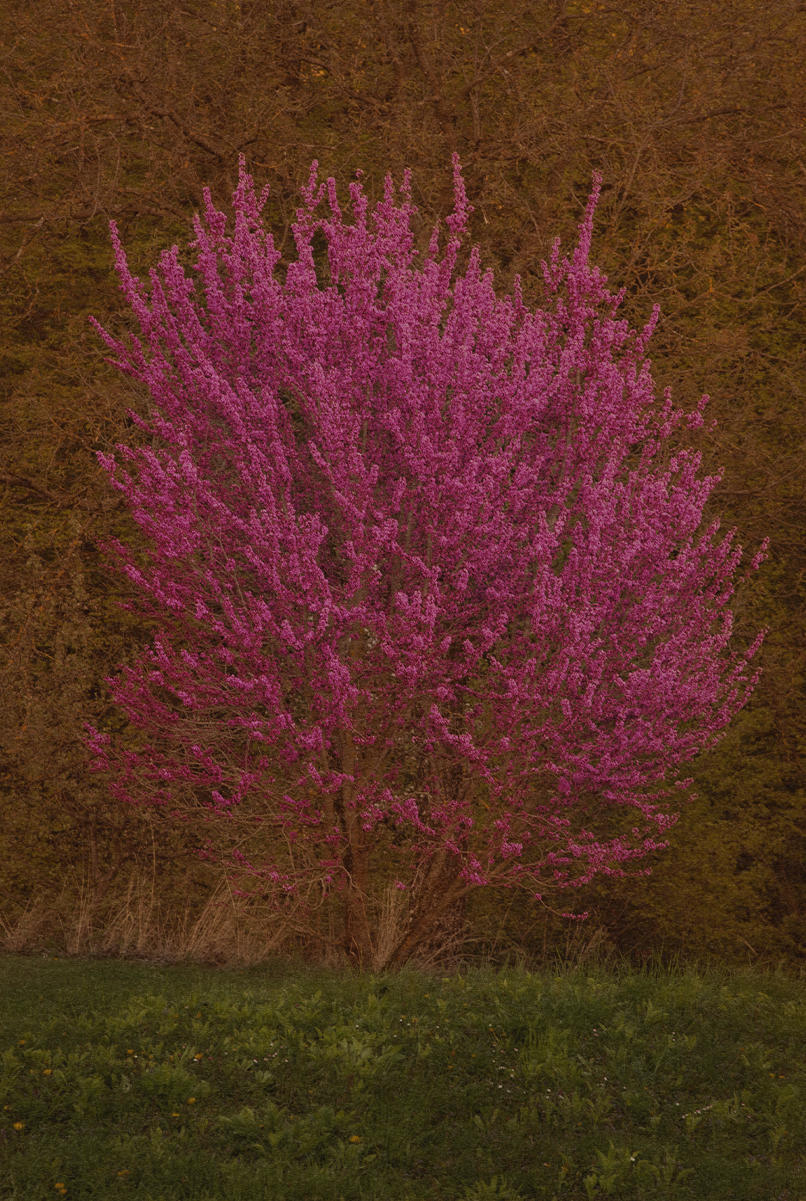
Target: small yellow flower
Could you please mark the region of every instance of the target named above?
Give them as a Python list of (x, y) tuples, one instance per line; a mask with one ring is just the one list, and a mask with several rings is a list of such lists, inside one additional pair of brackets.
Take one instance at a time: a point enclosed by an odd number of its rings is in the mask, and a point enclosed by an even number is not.
[(190, 1097), (187, 1102), (190, 1106), (191, 1105), (195, 1103), (195, 1097)]
[(132, 1055), (134, 1054), (133, 1049), (128, 1049), (127, 1051), (127, 1055)]
[(194, 1060), (198, 1061), (203, 1059), (203, 1055), (204, 1054), (200, 1053), (194, 1056)]
[(361, 1142), (361, 1140), (360, 1136), (354, 1135), (350, 1137), (349, 1141), (352, 1143), (356, 1144)]
[(18, 1045), (20, 1046), (24, 1046), (26, 1042), (26, 1040), (22, 1039), (21, 1041), (20, 1039)]
[(124, 1176), (130, 1174), (130, 1172), (127, 1168), (118, 1172), (118, 1176)]
[(50, 1076), (52, 1073), (52, 1069), (44, 1069), (42, 1073), (46, 1076)]
[(64, 1183), (62, 1182), (56, 1182), (54, 1186), (56, 1190), (64, 1190), (66, 1187)]
[(172, 1115), (173, 1117), (181, 1116), (178, 1112), (173, 1112)]
[(13, 1127), (14, 1129), (19, 1131), (23, 1129), (24, 1127), (24, 1123), (22, 1122), (16, 1122)]

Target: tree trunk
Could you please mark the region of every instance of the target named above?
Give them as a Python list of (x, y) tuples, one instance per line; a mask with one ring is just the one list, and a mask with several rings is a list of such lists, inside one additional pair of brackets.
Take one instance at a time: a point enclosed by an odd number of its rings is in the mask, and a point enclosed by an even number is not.
[(395, 970), (403, 966), (417, 949), (421, 947), (435, 935), (441, 919), (453, 910), (467, 893), (468, 887), (459, 875), (458, 865), (443, 847), (433, 858), (422, 885), (417, 890), (403, 934), (383, 966)]

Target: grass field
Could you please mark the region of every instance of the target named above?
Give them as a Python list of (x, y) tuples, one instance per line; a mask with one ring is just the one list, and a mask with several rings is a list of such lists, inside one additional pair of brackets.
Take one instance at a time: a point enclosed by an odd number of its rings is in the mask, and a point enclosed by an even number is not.
[(39, 1198), (261, 1199), (297, 1201), (428, 1198), (674, 1198), (797, 1201), (806, 1199), (806, 981), (725, 972), (603, 970), (586, 967), (538, 975), (515, 969), (429, 974), (412, 970), (383, 978), (278, 966), (240, 971), (104, 960), (35, 958), (0, 956), (0, 1198)]

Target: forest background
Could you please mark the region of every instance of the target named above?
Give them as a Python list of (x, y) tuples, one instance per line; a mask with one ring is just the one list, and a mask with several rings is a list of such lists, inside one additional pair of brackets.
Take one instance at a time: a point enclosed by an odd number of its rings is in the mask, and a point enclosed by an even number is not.
[(733, 605), (739, 647), (768, 624), (760, 684), (717, 748), (692, 761), (695, 793), (646, 879), (599, 879), (564, 898), (563, 908), (591, 912), (586, 923), (569, 923), (544, 906), (505, 894), (476, 893), (440, 951), (468, 955), (519, 953), (543, 963), (560, 953), (610, 947), (638, 964), (651, 957), (802, 968), (806, 961), (806, 636), (806, 346), (806, 5), (792, 0), (630, 0), (605, 5), (579, 0), (181, 0), (10, 0), (0, 11), (0, 405), (0, 944), (13, 951), (47, 948), (225, 960), (293, 949), (321, 957), (329, 948), (305, 929), (282, 928), (268, 911), (238, 912), (220, 870), (195, 858), (193, 837), (153, 813), (115, 805), (88, 767), (82, 723), (131, 736), (103, 680), (137, 657), (153, 632), (118, 607), (126, 594), (97, 545), (112, 535), (139, 547), (139, 532), (96, 462), (95, 453), (142, 441), (126, 410), (147, 413), (148, 397), (104, 362), (104, 347), (87, 322), (91, 313), (116, 334), (132, 328), (114, 272), (107, 222), (117, 220), (133, 271), (145, 276), (164, 246), (187, 241), (207, 184), (218, 207), (229, 208), (240, 153), (259, 186), (272, 185), (265, 215), (285, 255), (292, 249), (291, 222), (313, 157), (344, 193), (359, 167), (372, 200), (386, 175), (411, 167), (423, 238), (452, 205), (451, 152), (458, 151), (473, 212), (470, 232), (503, 289), (520, 273), (530, 303), (541, 299), (541, 264), (557, 235), (571, 248), (596, 169), (604, 174), (591, 257), (626, 294), (623, 315), (641, 327), (658, 301), (663, 313), (649, 350), (655, 381), (685, 410), (710, 394), (704, 429), (676, 436), (702, 452), (702, 473), (725, 469), (704, 516), (719, 516), (752, 555), (769, 535), (771, 556)]

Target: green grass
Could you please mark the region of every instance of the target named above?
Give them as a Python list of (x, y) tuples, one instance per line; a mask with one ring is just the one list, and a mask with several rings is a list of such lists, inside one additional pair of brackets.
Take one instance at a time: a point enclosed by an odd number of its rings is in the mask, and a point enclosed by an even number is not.
[(558, 974), (484, 970), (447, 977), (412, 971), (382, 978), (300, 969), (229, 971), (102, 960), (57, 960), (4, 956), (0, 960), (0, 1197), (37, 1198), (266, 1199), (297, 1201), (417, 1198), (674, 1198), (802, 1201), (806, 1193), (806, 982), (745, 974), (577, 969)]

